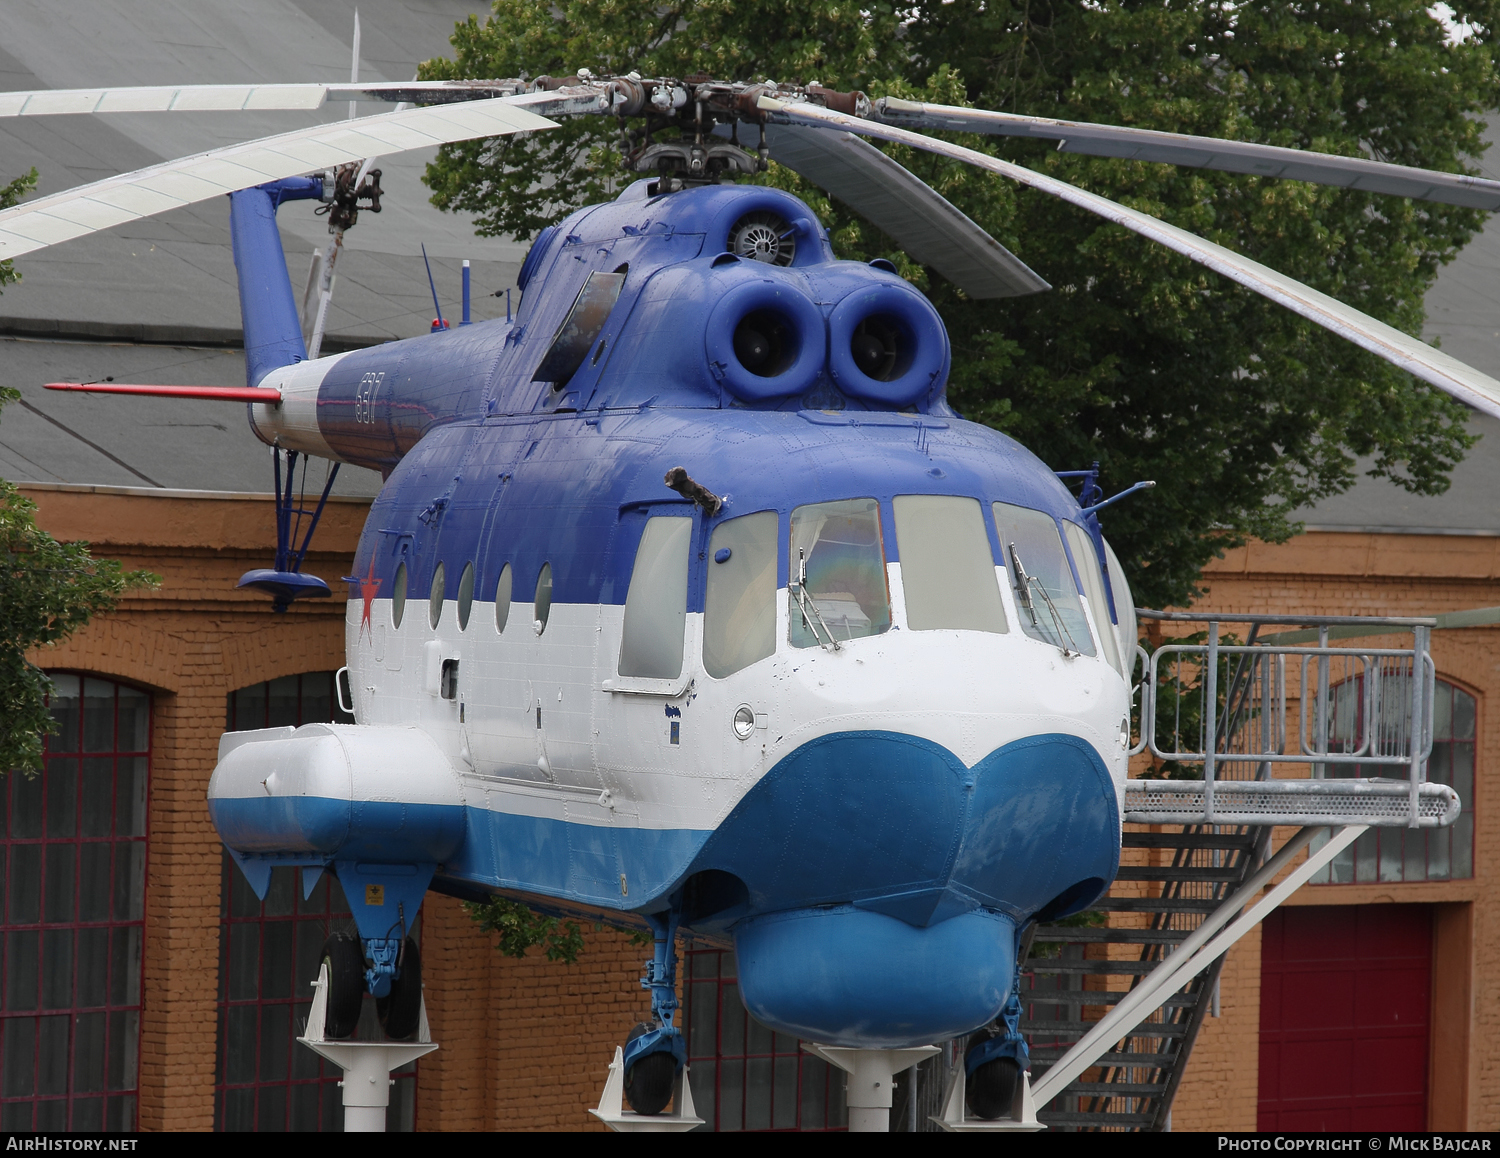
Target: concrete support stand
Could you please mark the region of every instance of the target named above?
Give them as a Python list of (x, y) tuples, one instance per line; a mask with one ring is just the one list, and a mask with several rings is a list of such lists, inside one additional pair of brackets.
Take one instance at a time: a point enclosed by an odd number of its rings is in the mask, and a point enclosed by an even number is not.
[(345, 1113), (345, 1132), (384, 1132), (392, 1084), (391, 1071), (439, 1048), (432, 1040), (423, 999), (416, 1042), (327, 1041), (325, 1037), (328, 973), (326, 963), (320, 969), (305, 1035), (297, 1040), (342, 1069), (345, 1076), (341, 1083)]
[(861, 1049), (804, 1043), (802, 1048), (849, 1075), (846, 1081), (846, 1099), (850, 1132), (889, 1132), (896, 1074), (939, 1052), (938, 1046), (924, 1046), (901, 1049)]
[(588, 1111), (616, 1132), (686, 1132), (704, 1124), (703, 1119), (696, 1117), (686, 1065), (679, 1072), (673, 1092), (671, 1114), (641, 1115), (623, 1108), (623, 1088), (624, 1078), (623, 1049), (617, 1045), (599, 1106)]

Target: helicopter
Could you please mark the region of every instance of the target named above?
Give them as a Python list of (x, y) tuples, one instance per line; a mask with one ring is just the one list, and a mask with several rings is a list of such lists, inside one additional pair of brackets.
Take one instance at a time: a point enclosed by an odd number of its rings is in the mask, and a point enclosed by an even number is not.
[[(950, 129), (1054, 138), (1070, 150), (1279, 176), (1500, 209), (1500, 182), (1288, 149), (901, 101), (804, 86), (581, 73), (563, 78), (363, 85), (221, 85), (0, 94), (0, 114), (314, 108), (327, 100), (380, 100), (418, 106), (227, 147), (0, 211), (0, 259), (192, 201), (228, 194), (245, 336), (246, 388), (52, 384), (55, 388), (193, 396), (246, 402), (252, 432), (279, 452), (374, 468), (385, 477), (353, 559), (340, 692), (358, 722), (224, 734), (207, 806), (226, 848), (261, 895), (275, 866), (300, 866), (305, 888), (332, 871), (350, 899), (357, 931), (327, 942), (329, 1036), (348, 1036), (369, 992), (392, 1039), (417, 1031), (421, 957), (409, 931), (428, 890), (476, 901), (499, 893), (554, 910), (610, 913), (651, 927), (650, 1015), (623, 1045), (624, 1093), (638, 1114), (661, 1114), (687, 1057), (675, 1016), (678, 934), (733, 945), (745, 1008), (771, 1029), (843, 1049), (898, 1050), (980, 1031), (964, 1060), (971, 1109), (982, 1118), (1004, 1113), (1028, 1064), (1015, 989), (1022, 929), (1084, 909), (1107, 889), (1119, 867), (1137, 630), (1127, 578), (1102, 534), (1100, 512), (1148, 482), (1106, 499), (1093, 471), (1056, 472), (1013, 439), (957, 416), (944, 397), (952, 354), (940, 316), (887, 262), (841, 262), (809, 206), (785, 191), (733, 183), (778, 160), (858, 207), (913, 255), (977, 298), (1045, 292), (1046, 280), (864, 137), (903, 143), (980, 167), (1118, 222), (1283, 304), (1488, 414), (1500, 415), (1500, 384), (1417, 340), (1224, 248), (1058, 180), (916, 131)], [(329, 357), (309, 358), (277, 231), (277, 209), (300, 199), (334, 206), (342, 222), (379, 200), (372, 158), (403, 148), (548, 128), (569, 115), (644, 122), (626, 141), (634, 179), (614, 201), (581, 209), (540, 233), (521, 267), (515, 315)], [(246, 578), (283, 601), (328, 594), (284, 541), (275, 567)]]

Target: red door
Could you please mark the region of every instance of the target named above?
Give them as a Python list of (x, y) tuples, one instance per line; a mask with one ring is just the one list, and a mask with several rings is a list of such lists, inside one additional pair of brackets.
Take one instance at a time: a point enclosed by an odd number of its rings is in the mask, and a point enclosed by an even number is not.
[(1281, 908), (1263, 922), (1258, 1129), (1265, 1131), (1425, 1130), (1432, 944), (1431, 910), (1423, 905), (1383, 904), (1358, 906)]

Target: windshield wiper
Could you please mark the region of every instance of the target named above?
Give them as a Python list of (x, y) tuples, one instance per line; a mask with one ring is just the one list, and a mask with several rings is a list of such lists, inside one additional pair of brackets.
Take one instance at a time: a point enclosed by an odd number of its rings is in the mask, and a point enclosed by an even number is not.
[[(805, 588), (806, 580), (806, 562), (805, 551), (799, 548), (799, 569), (797, 582), (789, 585), (797, 600), (804, 624), (819, 646), (827, 650), (836, 651), (840, 649), (840, 644), (831, 631), (818, 610), (815, 598), (808, 595)], [(823, 634), (827, 639), (827, 643), (819, 636), (818, 627), (821, 627)]]
[[(1008, 545), (1017, 580), (1016, 587), (1018, 598), (1038, 631), (1052, 636), (1051, 642), (1061, 650), (1066, 657), (1074, 657), (1082, 654), (1044, 584), (1025, 570), (1014, 542)], [(1037, 611), (1036, 602), (1033, 598), (1033, 588), (1047, 610), (1053, 630), (1043, 626)], [(1066, 639), (1065, 645), (1059, 639)]]

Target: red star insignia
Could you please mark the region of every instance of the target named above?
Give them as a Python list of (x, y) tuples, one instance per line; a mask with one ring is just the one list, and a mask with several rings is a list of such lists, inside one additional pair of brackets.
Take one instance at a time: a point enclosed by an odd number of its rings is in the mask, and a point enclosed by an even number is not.
[(370, 629), (371, 639), (373, 643), (372, 607), (381, 582), (375, 575), (375, 563), (372, 556), (367, 577), (358, 580), (363, 606), (360, 630), (361, 637), (365, 634), (366, 627)]

